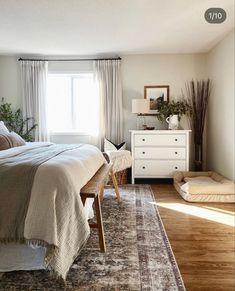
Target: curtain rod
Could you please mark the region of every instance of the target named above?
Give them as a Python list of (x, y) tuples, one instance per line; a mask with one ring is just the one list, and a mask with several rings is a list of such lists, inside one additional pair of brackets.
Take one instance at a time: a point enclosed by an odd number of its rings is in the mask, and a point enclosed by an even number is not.
[(78, 59), (29, 59), (19, 58), (18, 61), (47, 61), (51, 62), (56, 61), (63, 61), (61, 62), (66, 61), (90, 61), (107, 60), (121, 60), (121, 57), (116, 57), (118, 58), (86, 58), (82, 59), (84, 58)]

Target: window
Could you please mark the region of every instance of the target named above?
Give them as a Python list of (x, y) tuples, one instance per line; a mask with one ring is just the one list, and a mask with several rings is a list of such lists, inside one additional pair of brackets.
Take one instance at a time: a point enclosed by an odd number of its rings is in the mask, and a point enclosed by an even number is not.
[(58, 132), (65, 133), (69, 132), (84, 133), (92, 135), (97, 135), (99, 122), (99, 106), (97, 88), (94, 81), (94, 77), (92, 73), (88, 73), (84, 74), (48, 74), (47, 95), (47, 105), (48, 129), (52, 132)]

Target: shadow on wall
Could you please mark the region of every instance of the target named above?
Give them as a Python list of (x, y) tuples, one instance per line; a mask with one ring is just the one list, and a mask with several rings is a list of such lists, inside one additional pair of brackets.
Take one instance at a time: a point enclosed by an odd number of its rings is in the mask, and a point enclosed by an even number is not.
[[(132, 90), (124, 90), (123, 93), (123, 113), (124, 133), (124, 141), (125, 139), (127, 145), (127, 149), (131, 149), (131, 135), (129, 131), (129, 130), (133, 130), (137, 129), (137, 115), (132, 113), (132, 99), (145, 98), (143, 97), (144, 93), (141, 95), (138, 91)], [(147, 116), (145, 117), (146, 123), (147, 125), (151, 127), (155, 127), (155, 129), (167, 129), (167, 123), (160, 123), (156, 116)]]

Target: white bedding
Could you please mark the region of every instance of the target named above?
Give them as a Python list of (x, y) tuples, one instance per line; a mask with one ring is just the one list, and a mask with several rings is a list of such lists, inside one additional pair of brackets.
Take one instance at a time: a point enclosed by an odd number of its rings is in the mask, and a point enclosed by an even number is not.
[(6, 150), (1, 150), (0, 153), (0, 159), (5, 158), (11, 157), (24, 152), (30, 149), (46, 146), (53, 143), (47, 142), (29, 142), (25, 145), (23, 146), (10, 148)]
[[(46, 248), (42, 247), (36, 247), (28, 245), (22, 244), (11, 243), (7, 244), (0, 244), (0, 272), (6, 272), (20, 270), (36, 270), (45, 269), (44, 261), (46, 252)], [(93, 218), (94, 214), (92, 204), (93, 206), (93, 198), (87, 198), (84, 209), (87, 219)]]
[[(70, 208), (76, 200), (80, 202), (80, 190), (90, 179), (102, 165), (105, 161), (101, 152), (95, 147), (91, 145), (83, 145), (79, 148), (64, 152), (41, 165), (38, 169), (34, 178), (30, 201), (26, 218), (24, 234), (25, 238), (30, 239), (41, 238), (48, 243), (57, 247), (60, 255), (59, 260), (55, 264), (57, 269), (55, 271), (65, 278), (66, 274), (76, 255), (76, 241), (80, 239), (76, 237), (76, 222), (82, 220), (86, 221), (89, 230), (87, 219), (92, 216), (92, 201), (88, 200), (80, 217), (75, 216), (80, 212)], [(25, 258), (25, 251), (29, 253), (29, 262), (32, 261), (31, 255), (37, 253), (41, 256), (45, 256), (45, 252), (42, 247), (31, 253), (30, 247), (21, 247), (17, 249), (17, 244), (11, 244), (7, 245), (0, 245), (0, 271), (7, 271), (21, 269), (29, 269), (22, 266), (22, 261), (19, 265), (16, 261), (20, 262), (19, 256), (14, 256), (14, 252)], [(32, 148), (47, 146), (49, 143), (28, 143), (24, 146), (0, 151), (0, 159), (17, 155)], [(36, 265), (41, 264), (40, 259), (36, 256), (40, 261), (35, 260)], [(10, 256), (6, 257), (7, 249), (8, 246), (8, 254), (13, 253)], [(26, 264), (31, 269), (35, 269), (32, 265), (30, 266)]]

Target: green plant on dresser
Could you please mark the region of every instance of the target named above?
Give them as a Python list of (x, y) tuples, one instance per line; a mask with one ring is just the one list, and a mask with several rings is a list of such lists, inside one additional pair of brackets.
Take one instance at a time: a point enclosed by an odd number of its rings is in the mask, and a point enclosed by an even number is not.
[(159, 121), (163, 122), (167, 119), (166, 118), (172, 115), (178, 115), (179, 119), (184, 115), (191, 116), (192, 112), (192, 108), (188, 101), (184, 99), (182, 99), (177, 101), (173, 100), (169, 102), (164, 101), (160, 103), (159, 102), (157, 117)]

